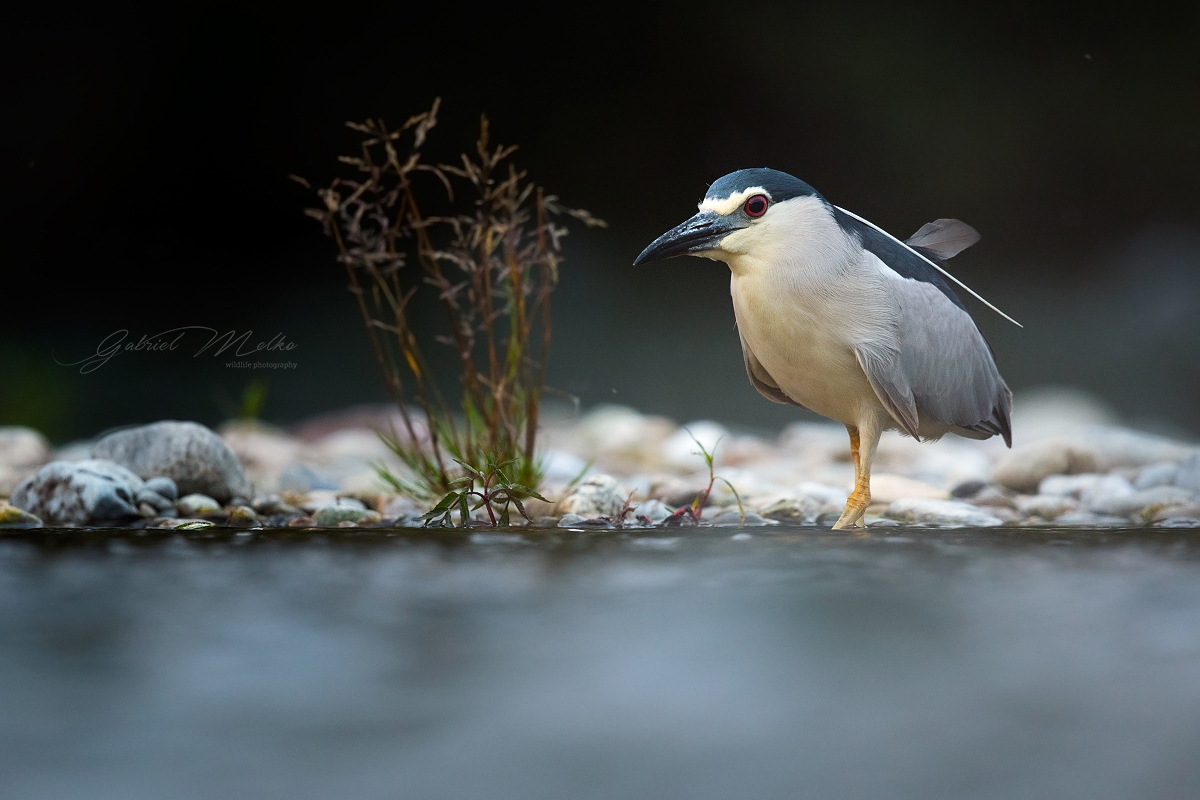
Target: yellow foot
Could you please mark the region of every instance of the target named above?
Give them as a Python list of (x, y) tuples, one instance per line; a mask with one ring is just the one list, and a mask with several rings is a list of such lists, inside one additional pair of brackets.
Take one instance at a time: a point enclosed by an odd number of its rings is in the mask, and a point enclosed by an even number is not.
[(833, 530), (842, 530), (866, 526), (862, 523), (862, 519), (865, 514), (866, 506), (859, 507), (856, 505), (847, 504), (839, 519), (833, 526)]

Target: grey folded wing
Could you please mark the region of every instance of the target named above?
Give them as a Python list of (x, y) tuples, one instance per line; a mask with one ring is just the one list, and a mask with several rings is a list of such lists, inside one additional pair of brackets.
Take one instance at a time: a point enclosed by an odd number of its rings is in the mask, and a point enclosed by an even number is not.
[(898, 350), (883, 351), (859, 346), (856, 355), (877, 396), (905, 431), (917, 438), (919, 432), (944, 426), (987, 437), (1000, 434), (1011, 447), (1011, 394), (997, 368), (990, 348), (968, 313), (930, 283), (896, 276), (891, 282), (898, 309)]
[(769, 374), (752, 352), (743, 337), (740, 338), (746, 371), (752, 385), (760, 394), (775, 403), (802, 406), (789, 398), (779, 387), (777, 383)]

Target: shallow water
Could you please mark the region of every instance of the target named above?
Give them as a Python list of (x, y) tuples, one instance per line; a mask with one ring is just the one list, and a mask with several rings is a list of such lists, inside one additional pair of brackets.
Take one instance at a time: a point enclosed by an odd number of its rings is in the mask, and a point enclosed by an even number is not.
[(740, 541), (717, 529), (673, 538), (557, 532), (532, 541), (515, 536), (400, 536), (346, 533), (143, 536), (79, 533), (0, 539), (0, 796), (8, 798), (845, 798), (1175, 798), (1200, 796), (1200, 537), (1196, 532), (906, 531), (860, 538), (776, 528)]

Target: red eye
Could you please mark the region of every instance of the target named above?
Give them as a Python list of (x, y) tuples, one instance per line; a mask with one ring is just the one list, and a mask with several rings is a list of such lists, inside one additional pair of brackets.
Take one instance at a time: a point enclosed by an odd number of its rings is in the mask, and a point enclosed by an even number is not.
[(744, 206), (745, 213), (750, 217), (755, 218), (760, 217), (767, 212), (768, 202), (766, 196), (760, 194), (753, 196), (747, 200)]

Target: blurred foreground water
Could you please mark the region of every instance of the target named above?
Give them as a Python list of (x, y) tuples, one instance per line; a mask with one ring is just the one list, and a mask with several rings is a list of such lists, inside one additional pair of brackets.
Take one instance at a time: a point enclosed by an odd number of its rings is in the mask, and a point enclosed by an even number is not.
[(1200, 795), (1200, 540), (1193, 531), (910, 531), (853, 538), (813, 530), (773, 531), (749, 536), (703, 530), (674, 538), (559, 532), (532, 540), (500, 535), (405, 537), (376, 533), (220, 534), (192, 537), (79, 532), (0, 540), (0, 793), (7, 798), (716, 798), (879, 797), (922, 798), (1174, 798)]

